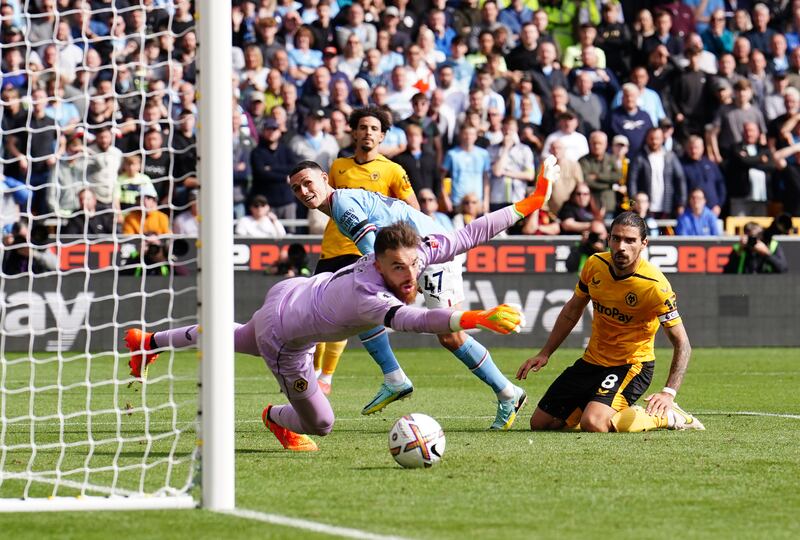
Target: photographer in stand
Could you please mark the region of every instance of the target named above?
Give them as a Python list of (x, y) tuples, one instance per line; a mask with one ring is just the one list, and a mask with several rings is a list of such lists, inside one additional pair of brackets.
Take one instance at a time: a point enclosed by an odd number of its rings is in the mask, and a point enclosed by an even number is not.
[(568, 272), (580, 272), (588, 258), (597, 253), (601, 253), (607, 251), (607, 246), (608, 232), (603, 220), (595, 220), (590, 223), (590, 228), (582, 233), (582, 238), (580, 242), (573, 247), (565, 263)]
[(13, 275), (30, 272), (36, 274), (56, 270), (58, 266), (58, 259), (55, 254), (44, 246), (48, 240), (48, 232), (44, 226), (38, 225), (29, 228), (28, 224), (25, 219), (13, 224), (9, 234), (3, 236), (2, 265), (2, 273), (9, 275)]
[(754, 222), (748, 222), (744, 227), (744, 232), (739, 243), (733, 246), (728, 262), (723, 269), (723, 273), (734, 274), (775, 273), (784, 273), (788, 271), (788, 266), (786, 258), (780, 245), (774, 236), (781, 234), (788, 234), (792, 229), (791, 217), (787, 214), (783, 214), (776, 217), (768, 229), (764, 230), (761, 226)]

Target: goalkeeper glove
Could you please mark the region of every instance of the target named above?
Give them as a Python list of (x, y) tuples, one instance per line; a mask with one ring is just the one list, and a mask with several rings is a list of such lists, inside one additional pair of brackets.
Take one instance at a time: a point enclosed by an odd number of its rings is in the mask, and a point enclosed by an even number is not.
[(457, 311), (453, 312), (450, 318), (450, 328), (454, 331), (466, 330), (470, 329), (479, 328), (501, 334), (519, 333), (521, 329), (525, 324), (525, 320), (520, 306), (506, 304), (502, 304), (489, 310)]
[(518, 215), (523, 218), (542, 208), (545, 203), (549, 200), (552, 193), (553, 183), (557, 182), (560, 177), (560, 168), (554, 155), (550, 155), (545, 160), (541, 168), (537, 179), (535, 191), (530, 195), (524, 199), (515, 203), (514, 208)]

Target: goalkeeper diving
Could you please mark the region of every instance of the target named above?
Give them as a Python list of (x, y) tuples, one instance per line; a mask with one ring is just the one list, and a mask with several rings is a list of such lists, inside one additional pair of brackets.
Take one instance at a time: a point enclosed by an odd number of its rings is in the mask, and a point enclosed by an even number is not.
[[(517, 333), (525, 323), (519, 307), (502, 305), (486, 310), (464, 311), (444, 308), (428, 309), (413, 306), (417, 293), (417, 278), (428, 265), (444, 263), (478, 245), (483, 244), (518, 221), (539, 209), (547, 202), (560, 170), (554, 158), (548, 158), (539, 174), (535, 191), (523, 200), (475, 220), (463, 229), (453, 234), (431, 234), (421, 238), (413, 226), (402, 221), (380, 229), (375, 236), (373, 252), (335, 273), (324, 273), (308, 278), (292, 278), (274, 285), (268, 292), (262, 306), (247, 323), (234, 326), (234, 347), (236, 352), (262, 357), (290, 403), (283, 405), (267, 405), (261, 419), (286, 449), (297, 451), (316, 451), (317, 444), (304, 434), (327, 435), (333, 428), (334, 414), (328, 399), (319, 389), (313, 365), (313, 351), (317, 342), (344, 339), (381, 324), (396, 331), (441, 334), (479, 328), (502, 334)], [(196, 325), (148, 334), (139, 329), (129, 329), (124, 339), (132, 354), (129, 363), (133, 377), (146, 377), (147, 367), (156, 359), (159, 348), (177, 348), (197, 345), (197, 329)], [(331, 188), (322, 182), (311, 179), (304, 185), (309, 197), (321, 197)]]

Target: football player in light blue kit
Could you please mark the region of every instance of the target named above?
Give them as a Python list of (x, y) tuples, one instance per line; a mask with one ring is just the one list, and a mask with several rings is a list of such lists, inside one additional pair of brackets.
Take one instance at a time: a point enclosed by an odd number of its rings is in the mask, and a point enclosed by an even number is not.
[[(402, 201), (369, 191), (356, 189), (334, 189), (329, 185), (326, 173), (314, 161), (303, 161), (290, 172), (290, 186), (300, 202), (312, 209), (318, 209), (331, 217), (343, 234), (352, 240), (364, 255), (372, 253), (377, 230), (400, 221), (410, 223), (421, 237), (448, 233), (442, 227), (427, 216)], [(526, 393), (503, 375), (494, 363), (488, 350), (476, 340), (462, 331), (437, 335), (439, 342), (456, 356), (477, 377), (492, 388), (498, 400), (496, 416), (489, 429), (506, 430), (511, 427), (519, 411), (527, 402)], [(430, 265), (419, 275), (418, 284), (428, 308), (459, 308), (464, 296), (460, 260)], [(408, 396), (413, 390), (412, 384), (401, 368), (393, 354), (379, 354), (371, 354), (381, 368), (385, 379), (374, 399), (362, 410), (362, 414), (372, 414), (394, 401)], [(362, 337), (366, 347), (370, 340)]]

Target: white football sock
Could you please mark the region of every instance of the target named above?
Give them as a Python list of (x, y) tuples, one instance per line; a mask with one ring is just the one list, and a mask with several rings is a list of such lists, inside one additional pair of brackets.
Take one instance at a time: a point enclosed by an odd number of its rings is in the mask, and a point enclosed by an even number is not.
[(384, 374), (384, 379), (385, 383), (391, 386), (397, 386), (403, 383), (407, 378), (401, 367), (389, 373)]

